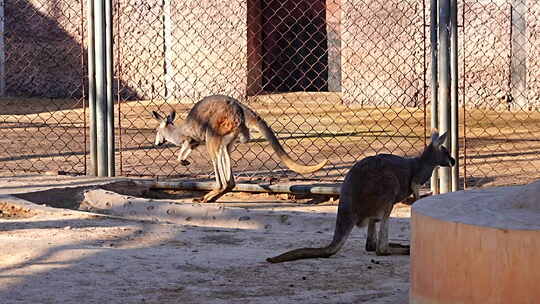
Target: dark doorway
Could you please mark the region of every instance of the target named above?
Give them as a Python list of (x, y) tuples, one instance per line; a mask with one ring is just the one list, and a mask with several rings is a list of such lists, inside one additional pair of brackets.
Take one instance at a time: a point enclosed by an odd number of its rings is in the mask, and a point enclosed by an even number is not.
[(328, 91), (328, 54), (326, 20), (326, 0), (261, 0), (262, 46), (262, 90), (268, 92), (315, 91)]

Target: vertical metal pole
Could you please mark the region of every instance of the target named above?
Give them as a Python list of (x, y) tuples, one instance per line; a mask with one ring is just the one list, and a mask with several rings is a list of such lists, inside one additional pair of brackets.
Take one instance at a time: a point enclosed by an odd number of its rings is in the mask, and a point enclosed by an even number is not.
[(115, 176), (115, 150), (114, 117), (114, 106), (113, 83), (113, 30), (112, 5), (112, 0), (105, 0), (106, 40), (106, 85), (107, 107), (107, 148), (108, 170), (108, 176), (110, 177)]
[(104, 0), (95, 0), (94, 4), (95, 48), (95, 64), (96, 112), (97, 151), (98, 172), (98, 176), (108, 176), (108, 171), (107, 126), (107, 99), (106, 76), (106, 52), (105, 17), (105, 13)]
[(123, 65), (119, 64), (121, 56), (120, 40), (121, 34), (120, 30), (121, 28), (121, 15), (122, 11), (121, 8), (120, 1), (116, 1), (116, 6), (116, 43), (117, 47), (116, 52), (116, 69), (117, 77), (116, 82), (117, 88), (116, 92), (117, 100), (117, 112), (118, 118), (117, 123), (118, 133), (119, 159), (119, 174), (123, 175), (122, 166), (123, 161), (122, 156), (122, 118), (121, 120), (122, 115), (121, 100), (120, 90), (121, 86), (120, 79), (122, 79), (122, 66)]
[[(430, 25), (431, 51), (431, 129), (438, 129), (438, 78), (438, 36), (437, 32), (438, 22), (438, 0), (431, 0)], [(431, 190), (433, 194), (439, 194), (439, 182), (438, 171), (434, 169), (431, 179)]]
[(98, 175), (97, 154), (96, 109), (95, 88), (95, 54), (94, 31), (94, 0), (88, 0), (88, 14), (87, 18), (88, 36), (88, 84), (89, 88), (88, 93), (88, 99), (90, 120), (90, 160), (91, 158), (90, 174), (96, 176)]
[(4, 7), (5, 3), (4, 0), (0, 0), (0, 96), (5, 96), (6, 92), (6, 81), (5, 76), (6, 78), (5, 69), (6, 60), (5, 53), (5, 20)]
[(459, 119), (458, 115), (459, 111), (458, 94), (458, 34), (457, 11), (457, 0), (451, 0), (450, 14), (451, 30), (451, 55), (450, 53), (451, 61), (451, 145), (450, 150), (452, 157), (456, 160), (456, 164), (451, 170), (451, 191), (459, 191)]
[[(450, 48), (450, 0), (440, 0), (439, 5), (439, 87), (439, 132), (442, 134), (450, 131)], [(439, 168), (440, 182), (440, 193), (446, 193), (450, 191), (450, 168), (446, 167)], [(451, 141), (451, 134), (449, 133), (444, 145), (448, 148)]]

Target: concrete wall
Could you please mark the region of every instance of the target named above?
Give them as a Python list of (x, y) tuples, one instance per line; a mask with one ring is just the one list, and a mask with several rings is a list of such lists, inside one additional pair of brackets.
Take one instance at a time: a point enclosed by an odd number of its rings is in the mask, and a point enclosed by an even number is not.
[[(257, 0), (196, 1), (149, 0), (116, 0), (113, 5), (118, 8), (115, 20), (117, 66), (115, 75), (119, 78), (122, 96), (126, 99), (172, 99), (192, 101), (209, 94), (224, 93), (239, 97), (261, 93), (261, 18)], [(328, 37), (328, 90), (342, 92), (343, 102), (369, 105), (420, 106), (424, 99), (423, 90), (424, 50), (429, 61), (429, 29), (426, 27), (427, 41), (422, 40), (424, 30), (422, 1), (382, 1), (326, 0), (326, 30)], [(540, 4), (530, 0), (482, 0), (468, 2), (459, 8), (465, 11), (465, 33), (460, 29), (460, 57), (466, 66), (465, 89), (468, 105), (494, 108), (507, 106), (504, 96), (515, 95), (513, 100), (525, 109), (540, 105), (540, 60), (536, 57), (540, 50)], [(84, 45), (85, 27), (82, 14), (87, 6), (78, 0), (63, 1), (20, 0), (6, 2), (6, 82), (8, 95), (55, 97), (70, 97), (82, 95), (82, 84), (86, 77), (86, 72), (81, 60), (86, 58)], [(516, 8), (516, 1), (526, 3), (525, 27), (510, 23), (511, 4)], [(512, 82), (518, 79), (512, 69), (511, 56), (526, 56), (521, 71), (521, 92)], [(527, 50), (520, 52), (515, 44), (523, 40)], [(426, 62), (428, 93), (429, 97), (429, 62)]]
[(412, 106), (419, 105), (422, 94), (423, 61), (422, 36), (423, 31), (422, 8), (420, 1), (407, 1), (392, 0), (388, 1), (343, 1), (342, 28), (342, 78), (343, 98), (345, 103), (359, 103), (369, 105), (397, 105)]
[(84, 79), (86, 72), (83, 67), (81, 56), (86, 56), (81, 47), (83, 40), (81, 21), (83, 20), (80, 12), (81, 4), (80, 0), (72, 0), (68, 3), (58, 0), (47, 1), (37, 0), (22, 0), (20, 1), (4, 1), (4, 8), (5, 34), (4, 38), (6, 58), (5, 56), (6, 94), (11, 95), (54, 97), (69, 97), (73, 95), (81, 95)]

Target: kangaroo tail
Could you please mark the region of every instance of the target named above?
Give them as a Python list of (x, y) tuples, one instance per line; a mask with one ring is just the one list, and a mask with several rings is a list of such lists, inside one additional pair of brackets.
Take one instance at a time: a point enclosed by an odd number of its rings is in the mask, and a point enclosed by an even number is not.
[(289, 251), (277, 256), (265, 259), (271, 263), (278, 263), (302, 259), (315, 258), (327, 258), (333, 255), (339, 251), (347, 239), (355, 224), (354, 216), (345, 210), (347, 206), (340, 205), (338, 208), (338, 212), (333, 240), (328, 246), (319, 248), (302, 248)]
[(303, 165), (299, 164), (292, 159), (283, 148), (272, 130), (262, 118), (256, 113), (252, 110), (243, 105), (246, 120), (247, 124), (251, 126), (252, 125), (256, 127), (270, 143), (270, 144), (280, 159), (287, 167), (296, 172), (302, 174), (311, 173), (319, 170), (325, 166), (328, 160), (325, 160), (316, 165)]
[(331, 244), (325, 247), (319, 248), (302, 248), (289, 251), (277, 256), (265, 259), (271, 263), (279, 263), (288, 261), (292, 261), (301, 259), (318, 258), (327, 258), (337, 253), (342, 246), (344, 242), (338, 243), (332, 242)]

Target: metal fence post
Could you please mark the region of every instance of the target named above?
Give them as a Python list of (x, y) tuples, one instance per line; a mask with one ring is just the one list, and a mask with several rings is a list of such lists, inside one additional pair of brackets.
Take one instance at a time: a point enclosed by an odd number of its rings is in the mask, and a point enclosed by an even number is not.
[(115, 151), (114, 116), (113, 82), (113, 33), (112, 4), (112, 0), (104, 0), (105, 4), (105, 22), (106, 26), (105, 30), (106, 42), (106, 75), (107, 117), (107, 144), (108, 176), (110, 177), (115, 176)]
[[(440, 0), (439, 5), (439, 87), (439, 132), (442, 134), (450, 131), (450, 48), (450, 0)], [(445, 193), (450, 191), (450, 168), (444, 167), (439, 168), (440, 182), (440, 193)], [(449, 133), (444, 146), (448, 147), (451, 140), (451, 134)]]
[(95, 45), (95, 72), (96, 104), (96, 111), (97, 157), (98, 176), (108, 176), (108, 155), (107, 142), (108, 138), (107, 125), (107, 99), (106, 76), (106, 52), (105, 17), (105, 9), (104, 0), (96, 0), (94, 3), (94, 31), (95, 37), (94, 41)]
[[(438, 129), (438, 78), (438, 36), (437, 32), (438, 20), (438, 0), (431, 0), (430, 25), (431, 51), (431, 129)], [(434, 170), (431, 179), (431, 190), (433, 194), (439, 194), (439, 181), (438, 170)]]
[(450, 54), (451, 58), (451, 134), (451, 143), (450, 150), (452, 157), (456, 160), (456, 164), (451, 170), (451, 191), (459, 191), (459, 121), (458, 110), (459, 106), (458, 99), (458, 41), (457, 4), (457, 0), (451, 0), (450, 14), (451, 36)]
[(88, 99), (90, 120), (90, 154), (91, 166), (90, 165), (91, 175), (98, 176), (97, 155), (97, 143), (96, 120), (96, 110), (95, 87), (95, 54), (94, 31), (94, 0), (88, 0), (88, 25), (87, 23), (88, 31), (88, 84), (89, 88), (88, 91)]
[(88, 0), (88, 68), (90, 123), (90, 144), (91, 174), (97, 176), (115, 176), (114, 112), (113, 85), (113, 65), (112, 0)]

